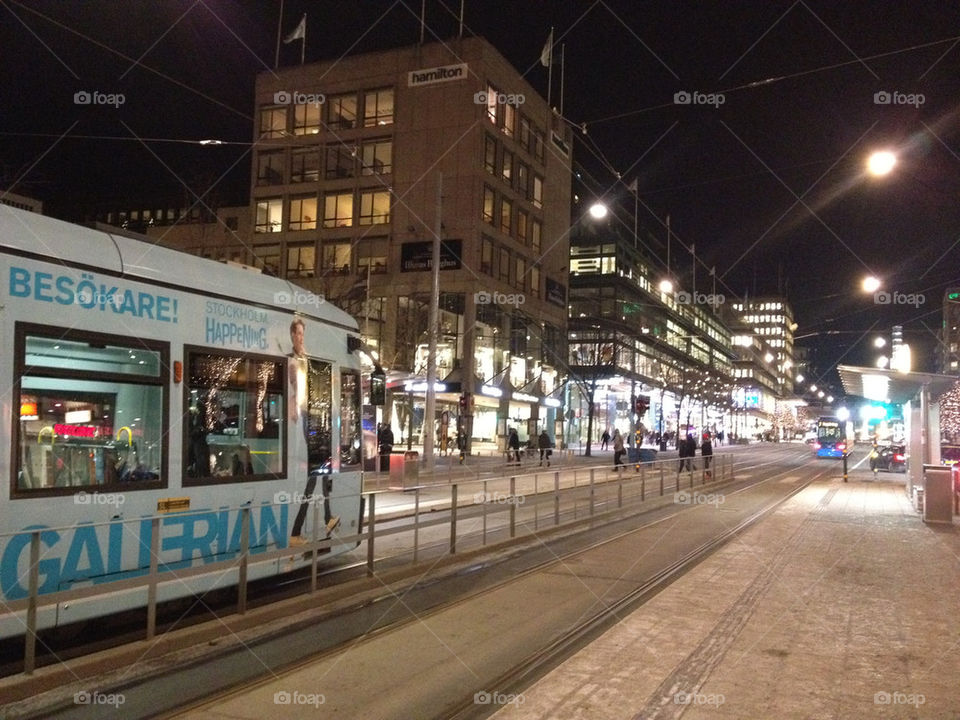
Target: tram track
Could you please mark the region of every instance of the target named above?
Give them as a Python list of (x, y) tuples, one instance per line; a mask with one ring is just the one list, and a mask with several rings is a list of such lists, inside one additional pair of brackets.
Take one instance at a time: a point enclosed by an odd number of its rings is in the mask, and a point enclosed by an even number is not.
[[(832, 472), (826, 468), (792, 488), (786, 494), (767, 504), (721, 534), (698, 546), (648, 579), (641, 587), (592, 614), (564, 635), (527, 656), (497, 677), (473, 688), (452, 705), (447, 704), (436, 717), (480, 718), (489, 712), (491, 708), (474, 704), (475, 693), (495, 688), (503, 693), (521, 689), (534, 678), (545, 672), (605, 630), (617, 617), (641, 604), (682, 575), (745, 529), (757, 522), (813, 482)], [(575, 558), (668, 521), (685, 512), (686, 508), (662, 516), (645, 523), (543, 562), (472, 594), (438, 604), (426, 611), (418, 612), (390, 625), (377, 628), (349, 642), (349, 652), (362, 652), (363, 646), (417, 622), (428, 622), (434, 616), (468, 604), (505, 586), (571, 562)], [(232, 689), (223, 689), (212, 702), (210, 698), (181, 707), (162, 717), (178, 717), (182, 714), (205, 709), (235, 693), (240, 686), (246, 691), (260, 684), (268, 684), (278, 676), (286, 676), (325, 658), (334, 658), (345, 650), (344, 646), (330, 648), (299, 661), (272, 668), (270, 676), (258, 681), (244, 681)], [(731, 495), (747, 492), (761, 485), (777, 482), (799, 469), (795, 466), (751, 482), (735, 481), (726, 485), (743, 485), (726, 494)], [(386, 594), (380, 600), (396, 599), (392, 594)], [(757, 463), (757, 468), (771, 463)]]
[[(110, 617), (103, 623), (88, 622), (41, 632), (39, 644), (38, 667), (77, 658), (142, 640), (145, 610), (141, 608), (122, 612)], [(219, 589), (197, 598), (193, 597), (168, 602), (158, 615), (158, 632), (163, 633), (213, 620), (226, 612), (231, 612), (236, 603), (235, 589)], [(261, 607), (304, 594), (310, 583), (307, 569), (301, 569), (294, 572), (257, 581), (251, 584), (248, 599), (250, 608)], [(318, 573), (319, 588), (331, 588), (366, 574), (366, 564), (364, 560), (348, 561), (339, 557), (334, 564)], [(22, 642), (17, 639), (0, 640), (0, 678), (16, 675), (22, 668)], [(423, 544), (420, 548), (421, 557), (428, 558), (441, 554), (447, 549), (444, 541)], [(737, 471), (740, 476), (781, 461), (737, 463)], [(380, 557), (377, 562), (385, 568), (400, 562), (412, 552), (405, 550), (395, 554)], [(446, 508), (430, 512), (432, 522), (442, 521), (451, 512)], [(378, 523), (378, 527), (404, 521), (413, 515), (391, 517)], [(478, 533), (466, 533), (461, 539), (465, 544), (475, 539)], [(571, 512), (564, 509), (561, 518), (569, 517)], [(641, 513), (649, 511), (641, 506), (636, 510)], [(550, 532), (550, 527), (543, 527), (540, 532)], [(544, 496), (550, 495), (553, 489), (543, 492)], [(565, 488), (563, 492), (571, 492), (574, 488)], [(502, 525), (494, 531), (503, 531)]]

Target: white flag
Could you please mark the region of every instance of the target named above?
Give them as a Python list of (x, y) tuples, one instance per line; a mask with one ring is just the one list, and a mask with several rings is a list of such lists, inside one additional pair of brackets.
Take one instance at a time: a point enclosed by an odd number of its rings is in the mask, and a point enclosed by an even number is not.
[(542, 66), (547, 67), (551, 66), (552, 60), (553, 35), (553, 31), (552, 27), (550, 33), (541, 53), (540, 60)]
[(306, 26), (306, 14), (304, 13), (300, 22), (293, 32), (286, 36), (283, 41), (285, 45), (299, 39), (305, 40)]

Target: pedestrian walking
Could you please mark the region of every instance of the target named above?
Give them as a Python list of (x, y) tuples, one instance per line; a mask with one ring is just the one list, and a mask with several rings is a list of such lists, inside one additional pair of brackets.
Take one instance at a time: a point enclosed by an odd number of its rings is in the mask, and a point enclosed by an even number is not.
[(704, 432), (702, 437), (701, 448), (701, 454), (703, 458), (705, 473), (708, 478), (712, 477), (712, 472), (710, 469), (713, 452), (710, 432)]
[(515, 464), (519, 466), (521, 464), (520, 447), (520, 443), (518, 434), (516, 428), (509, 428), (508, 435), (508, 451), (507, 455), (508, 461), (508, 465), (512, 460), (515, 455)]
[(622, 457), (625, 453), (623, 437), (620, 433), (619, 429), (615, 429), (612, 439), (614, 451), (614, 468), (615, 470), (622, 465), (621, 461)]
[(686, 438), (682, 438), (678, 444), (678, 454), (679, 458), (678, 475), (684, 470), (693, 470), (691, 458), (695, 457), (696, 449), (696, 445), (692, 435), (688, 434)]
[(538, 444), (540, 456), (540, 460), (539, 465), (542, 466), (545, 458), (549, 468), (550, 464), (550, 459), (552, 452), (552, 444), (545, 428), (544, 427), (538, 439)]
[(611, 439), (610, 433), (608, 431), (606, 428), (601, 436), (601, 450), (608, 450), (608, 444)]

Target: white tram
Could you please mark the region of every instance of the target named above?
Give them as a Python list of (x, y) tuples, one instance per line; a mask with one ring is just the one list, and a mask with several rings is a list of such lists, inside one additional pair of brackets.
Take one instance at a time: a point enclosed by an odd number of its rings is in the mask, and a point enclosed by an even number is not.
[[(179, 570), (237, 557), (240, 548), (242, 507), (249, 507), (250, 580), (291, 568), (277, 559), (257, 562), (256, 555), (306, 539), (357, 535), (362, 525), (361, 475), (360, 364), (355, 352), (357, 325), (347, 314), (281, 279), (3, 206), (0, 211), (0, 375), (2, 388), (0, 474), (9, 485), (0, 502), (0, 637), (24, 634), (25, 610), (8, 605), (29, 596), (31, 530), (41, 529), (38, 581), (40, 595), (103, 583), (104, 595), (39, 606), (37, 628), (52, 627), (146, 604), (145, 587), (110, 592), (109, 582), (147, 574), (151, 563), (151, 525), (159, 517), (158, 565), (164, 573), (157, 599), (171, 599), (237, 583), (237, 571), (220, 570), (169, 582)], [(356, 547), (355, 543), (334, 544), (330, 555)]]

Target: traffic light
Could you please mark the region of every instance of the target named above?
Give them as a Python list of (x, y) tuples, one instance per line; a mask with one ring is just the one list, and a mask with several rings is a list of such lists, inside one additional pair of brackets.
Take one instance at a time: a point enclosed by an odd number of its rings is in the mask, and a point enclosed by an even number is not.
[(472, 415), (474, 407), (473, 398), (471, 393), (465, 393), (460, 396), (459, 402), (460, 414), (461, 416)]

